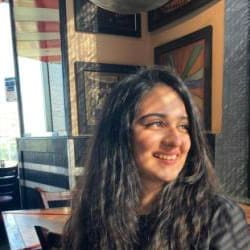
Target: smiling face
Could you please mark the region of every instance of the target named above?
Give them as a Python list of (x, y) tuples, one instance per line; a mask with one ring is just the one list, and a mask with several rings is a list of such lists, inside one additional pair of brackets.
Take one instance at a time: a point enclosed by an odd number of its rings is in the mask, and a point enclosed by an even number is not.
[(162, 187), (163, 183), (169, 182), (177, 178), (185, 163), (191, 146), (191, 142), (188, 127), (188, 117), (184, 103), (177, 93), (170, 87), (159, 83), (148, 93), (144, 96), (139, 104), (132, 127), (133, 152), (136, 164), (139, 169), (143, 187), (151, 188)]

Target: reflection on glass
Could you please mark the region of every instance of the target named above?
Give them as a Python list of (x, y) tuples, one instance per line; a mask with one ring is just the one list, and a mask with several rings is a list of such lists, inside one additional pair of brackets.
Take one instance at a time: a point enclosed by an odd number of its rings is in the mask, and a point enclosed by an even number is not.
[(25, 136), (66, 135), (65, 122), (64, 99), (62, 69), (59, 18), (59, 1), (28, 1), (14, 0), (14, 15), (16, 31), (18, 62), (23, 115)]
[(8, 2), (0, 2), (0, 29), (1, 33), (0, 46), (0, 108), (0, 159), (3, 166), (7, 166), (7, 162), (17, 160), (17, 155), (16, 138), (19, 137), (19, 125), (18, 116), (17, 99), (16, 84), (13, 55), (12, 38), (10, 18), (10, 8)]

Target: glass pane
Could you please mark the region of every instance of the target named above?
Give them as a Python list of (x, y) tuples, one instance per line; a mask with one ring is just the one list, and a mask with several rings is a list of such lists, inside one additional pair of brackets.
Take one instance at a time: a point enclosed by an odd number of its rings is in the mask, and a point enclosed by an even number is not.
[(20, 83), (25, 136), (37, 136), (60, 135), (66, 135), (63, 84), (60, 35), (59, 21), (59, 1), (32, 1), (14, 0), (14, 17), (16, 29), (16, 36), (18, 60), (18, 64)]
[(19, 137), (19, 128), (17, 100), (16, 86), (13, 53), (12, 38), (10, 18), (10, 10), (9, 3), (5, 2), (0, 2), (0, 29), (1, 33), (0, 46), (0, 108), (0, 161), (4, 160), (6, 166), (11, 161), (17, 161), (17, 157), (16, 138)]

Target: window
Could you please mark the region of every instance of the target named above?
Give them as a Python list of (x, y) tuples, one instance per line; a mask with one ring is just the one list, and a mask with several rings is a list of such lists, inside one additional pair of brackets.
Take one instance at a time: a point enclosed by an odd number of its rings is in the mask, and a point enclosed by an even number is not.
[(0, 29), (1, 33), (0, 46), (0, 108), (0, 160), (4, 161), (6, 166), (9, 162), (12, 166), (12, 161), (17, 162), (17, 155), (16, 138), (19, 137), (19, 122), (17, 100), (16, 83), (14, 65), (14, 60), (12, 42), (12, 37), (10, 17), (10, 11), (9, 2), (0, 2)]
[(60, 28), (59, 7), (59, 0), (53, 0), (39, 1), (33, 0), (27, 1), (15, 0), (13, 3), (15, 29), (16, 31), (17, 59), (21, 95), (24, 132), (24, 136), (35, 136), (66, 135), (63, 78), (61, 50)]

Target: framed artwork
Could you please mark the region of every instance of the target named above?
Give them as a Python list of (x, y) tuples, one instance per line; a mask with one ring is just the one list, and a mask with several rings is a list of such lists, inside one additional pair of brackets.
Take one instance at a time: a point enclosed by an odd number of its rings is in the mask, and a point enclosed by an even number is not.
[(212, 57), (211, 59), (212, 51), (212, 26), (207, 26), (207, 27), (165, 44), (155, 48), (155, 63), (159, 65), (165, 65), (175, 69), (176, 71), (182, 78), (189, 89), (200, 112), (201, 118), (204, 122), (205, 128), (208, 132), (211, 128), (211, 65)]
[(124, 15), (111, 12), (98, 7), (94, 4), (87, 0), (74, 0), (75, 30), (82, 32), (101, 33), (112, 34), (119, 35), (137, 37), (141, 37), (141, 14), (136, 14)]
[(212, 0), (170, 0), (170, 1), (161, 7), (151, 11), (148, 14), (148, 31), (152, 31), (163, 26), (172, 22), (184, 16), (201, 7), (208, 3), (214, 1)]
[(76, 89), (77, 95), (78, 126), (79, 132), (81, 134), (91, 134), (93, 131), (102, 111), (102, 107), (105, 99), (114, 85), (119, 81), (128, 75), (136, 72), (140, 68), (137, 66), (126, 65), (108, 64), (99, 63), (81, 62), (75, 62)]

